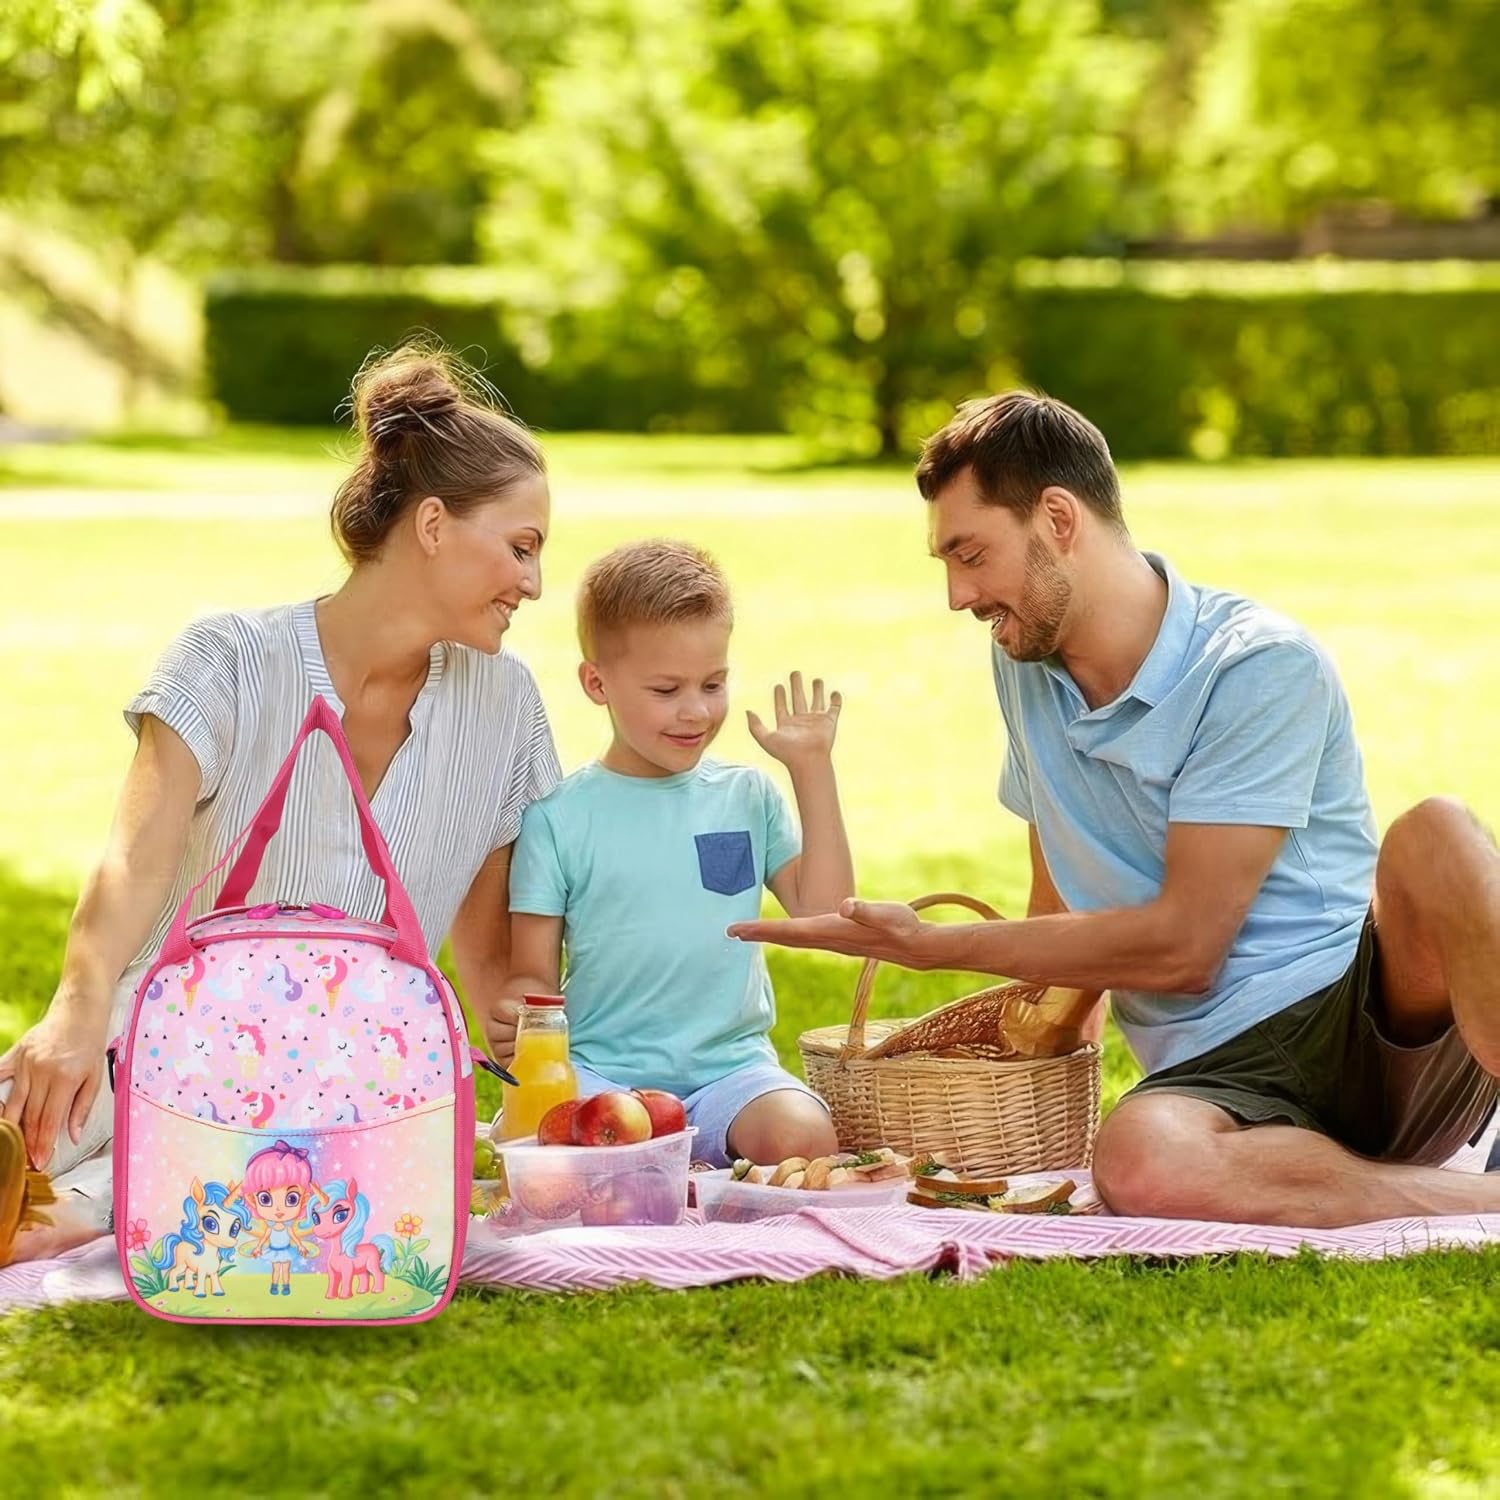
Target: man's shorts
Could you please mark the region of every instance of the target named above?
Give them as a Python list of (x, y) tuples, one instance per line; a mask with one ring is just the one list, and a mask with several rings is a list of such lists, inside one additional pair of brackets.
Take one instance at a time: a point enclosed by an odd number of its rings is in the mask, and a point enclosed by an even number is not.
[[(808, 1095), (826, 1108), (821, 1099), (801, 1080), (772, 1061), (748, 1064), (688, 1094), (683, 1100), (689, 1124), (697, 1129), (692, 1156), (720, 1168), (729, 1165), (727, 1135), (736, 1117), (748, 1104), (769, 1093), (791, 1091)], [(632, 1086), (613, 1082), (575, 1062), (580, 1098)]]
[(1183, 1094), (1213, 1103), (1246, 1125), (1281, 1122), (1316, 1130), (1365, 1157), (1429, 1165), (1441, 1164), (1483, 1132), (1500, 1096), (1500, 1084), (1478, 1065), (1453, 1024), (1434, 1040), (1419, 1046), (1402, 1046), (1385, 1036), (1379, 953), (1373, 917), (1367, 917), (1353, 962), (1341, 978), (1201, 1056), (1146, 1077), (1126, 1098), (1157, 1091)]

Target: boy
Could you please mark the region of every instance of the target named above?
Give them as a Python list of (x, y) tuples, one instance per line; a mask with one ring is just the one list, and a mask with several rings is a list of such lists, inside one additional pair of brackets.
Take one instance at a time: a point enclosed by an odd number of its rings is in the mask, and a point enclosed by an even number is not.
[(710, 557), (685, 543), (649, 540), (621, 547), (589, 566), (579, 593), (580, 680), (587, 697), (609, 711), (614, 735), (604, 754), (527, 809), (510, 870), (511, 972), (490, 1036), (501, 1058), (513, 1047), (515, 996), (557, 990), (563, 949), (572, 1054), (582, 1096), (613, 1088), (656, 1087), (681, 1095), (698, 1133), (694, 1155), (720, 1166), (737, 1155), (761, 1162), (832, 1153), (838, 1144), (823, 1102), (778, 1064), (769, 1036), (775, 1009), (763, 951), (726, 937), (728, 923), (758, 916), (764, 883), (791, 915), (833, 912), (855, 887), (831, 757), (841, 698), (815, 679), (809, 703), (799, 673), (775, 689), (776, 728), (748, 713), (750, 733), (790, 773), (803, 829), (802, 848), (786, 802), (763, 771), (703, 759), (726, 718), (731, 604), (726, 581)]

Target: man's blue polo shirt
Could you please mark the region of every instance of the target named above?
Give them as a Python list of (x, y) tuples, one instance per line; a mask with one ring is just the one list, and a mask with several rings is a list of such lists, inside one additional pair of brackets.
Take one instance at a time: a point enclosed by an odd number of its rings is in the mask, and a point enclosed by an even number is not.
[(1185, 583), (1159, 555), (1146, 555), (1168, 586), (1168, 604), (1156, 641), (1127, 689), (1115, 701), (1092, 711), (1060, 662), (1016, 663), (996, 646), (993, 674), (1009, 741), (999, 791), (1001, 803), (1035, 826), (1055, 887), (1071, 911), (1090, 911), (1146, 904), (1161, 890), (1168, 824), (1176, 823), (1282, 826), (1290, 831), (1207, 995), (1114, 990), (1114, 1015), (1145, 1070), (1152, 1073), (1198, 1056), (1338, 978), (1352, 961), (1372, 892), (1377, 840), (1350, 710), (1333, 664), (1304, 629), (1245, 598)]

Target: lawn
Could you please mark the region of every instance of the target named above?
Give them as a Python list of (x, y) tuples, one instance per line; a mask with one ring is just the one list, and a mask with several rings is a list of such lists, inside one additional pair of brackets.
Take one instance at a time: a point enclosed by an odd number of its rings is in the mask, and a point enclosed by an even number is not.
[[(468, 1294), (431, 1327), (302, 1335), (156, 1326), (126, 1306), (87, 1306), (7, 1319), (0, 1337), (0, 1493), (179, 1493), (227, 1476), (264, 1494), (428, 1491), (593, 1494), (898, 1493), (1490, 1494), (1499, 1481), (1500, 1319), (1492, 1293), (1500, 1257), (1435, 1257), (1371, 1267), (1260, 1263), (1012, 1267), (972, 1286), (917, 1280), (561, 1298)], [(552, 442), (555, 511), (543, 600), (519, 616), (512, 642), (538, 672), (568, 766), (598, 749), (604, 726), (573, 681), (571, 589), (585, 560), (628, 536), (673, 533), (708, 544), (725, 562), (738, 595), (733, 687), (740, 706), (766, 707), (774, 677), (796, 666), (823, 673), (846, 694), (838, 759), (862, 886), (883, 897), (962, 887), (1013, 912), (1025, 896), (1024, 831), (993, 800), (1001, 746), (982, 629), (945, 611), (940, 567), (925, 556), (922, 507), (900, 471), (806, 469), (786, 441), (561, 438)], [(118, 710), (171, 633), (197, 612), (306, 596), (337, 585), (323, 506), (340, 470), (335, 434), (238, 432), (210, 440), (0, 450), (0, 657), (10, 730), (0, 745), (0, 781), (11, 793), (0, 833), (0, 1040), (9, 1040), (46, 1005), (76, 882), (99, 846), (130, 744)], [(1431, 790), (1463, 794), (1490, 823), (1500, 810), (1481, 709), (1500, 689), (1490, 618), (1500, 541), (1490, 516), (1500, 462), (1151, 467), (1126, 473), (1127, 511), (1140, 544), (1162, 548), (1188, 576), (1250, 592), (1314, 627), (1344, 668), (1381, 821)], [(845, 1015), (855, 968), (843, 960), (775, 955), (781, 1052), (792, 1060), (798, 1031)], [(878, 1013), (911, 1013), (962, 991), (959, 977), (889, 975), (876, 993)], [(1113, 1037), (1106, 1071), (1111, 1099), (1135, 1074)], [(752, 760), (760, 753), (733, 717), (718, 751)]]

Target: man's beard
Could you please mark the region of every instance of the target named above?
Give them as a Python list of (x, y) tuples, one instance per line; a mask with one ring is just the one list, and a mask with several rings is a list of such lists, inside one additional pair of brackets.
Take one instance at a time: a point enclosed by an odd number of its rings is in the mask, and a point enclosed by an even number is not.
[(1040, 661), (1057, 654), (1063, 625), (1071, 599), (1071, 585), (1045, 545), (1034, 536), (1028, 539), (1024, 581), (1021, 597), (1012, 612), (1015, 634), (1014, 644), (1001, 646), (1014, 661)]

